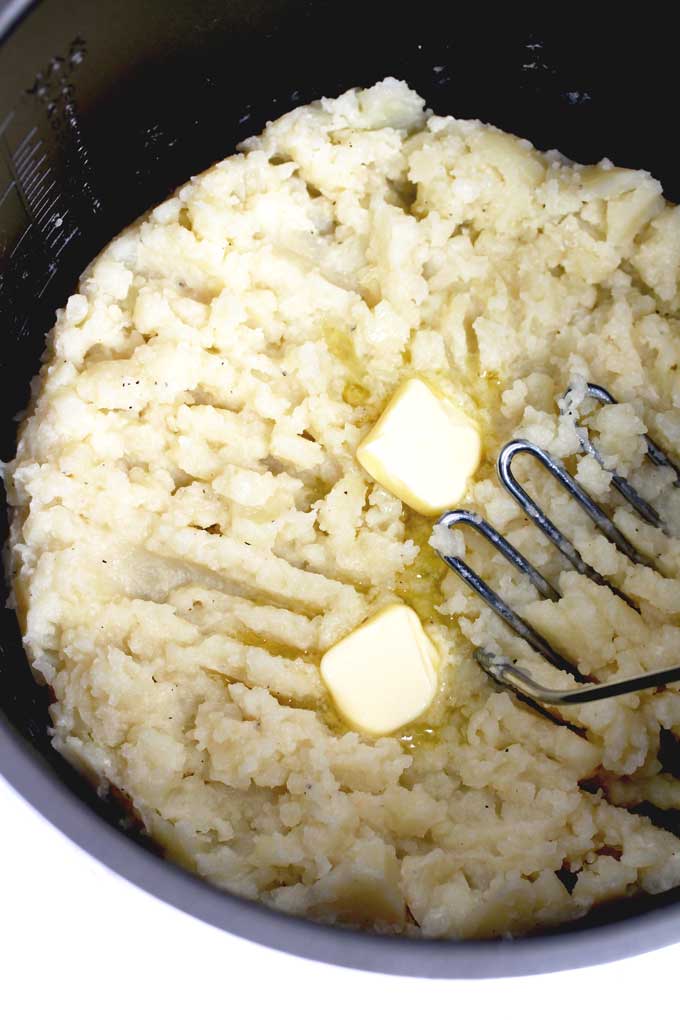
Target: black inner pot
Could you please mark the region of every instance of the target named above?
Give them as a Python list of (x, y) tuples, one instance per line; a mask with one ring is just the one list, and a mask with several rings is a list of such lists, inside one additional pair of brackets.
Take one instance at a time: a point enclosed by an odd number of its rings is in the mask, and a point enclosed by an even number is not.
[[(12, 458), (18, 413), (27, 403), (29, 381), (38, 368), (45, 334), (86, 264), (115, 233), (189, 177), (234, 150), (236, 143), (294, 106), (390, 75), (408, 80), (438, 113), (483, 119), (585, 163), (607, 156), (620, 165), (647, 168), (662, 181), (668, 198), (680, 201), (680, 174), (671, 138), (676, 55), (673, 33), (619, 14), (620, 27), (600, 26), (569, 9), (553, 22), (498, 14), (483, 5), (460, 7), (427, 0), (407, 9), (379, 0), (143, 0), (0, 0), (0, 362), (0, 459)], [(671, 943), (680, 935), (680, 893), (638, 898), (599, 908), (583, 921), (557, 931), (505, 942), (413, 942), (339, 930), (284, 916), (220, 892), (159, 858), (142, 835), (125, 828), (124, 808), (103, 800), (50, 749), (46, 693), (34, 683), (25, 661), (14, 612), (0, 608), (0, 768), (8, 780), (55, 825), (113, 869), (167, 901), (223, 929), (306, 957), (382, 972), (445, 977), (474, 977), (534, 973), (602, 962)], [(679, 832), (678, 819), (668, 815), (659, 821)], [(0, 508), (1, 543), (6, 539), (6, 514)]]

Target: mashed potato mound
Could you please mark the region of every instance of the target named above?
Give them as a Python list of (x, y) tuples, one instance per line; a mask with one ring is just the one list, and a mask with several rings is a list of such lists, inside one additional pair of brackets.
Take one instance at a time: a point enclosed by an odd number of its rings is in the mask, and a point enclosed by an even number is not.
[[(607, 680), (680, 662), (680, 494), (671, 471), (653, 468), (643, 457), (646, 428), (670, 449), (680, 446), (680, 216), (648, 174), (602, 164), (585, 168), (481, 123), (431, 115), (406, 84), (391, 80), (289, 112), (117, 237), (91, 265), (57, 320), (8, 480), (13, 516), (11, 544), (17, 604), (31, 665), (54, 691), (53, 740), (59, 751), (100, 785), (124, 790), (151, 836), (176, 860), (221, 887), (296, 914), (414, 935), (472, 937), (517, 933), (581, 916), (599, 901), (680, 885), (680, 840), (631, 806), (680, 809), (680, 784), (664, 767), (659, 743), (680, 735), (680, 693), (667, 688), (564, 711), (570, 726), (557, 726), (490, 682), (471, 659), (474, 645), (509, 654), (558, 687), (573, 682), (540, 662), (440, 561), (429, 543), (432, 526), (370, 480), (357, 463), (354, 451), (399, 383), (413, 374), (435, 382), (480, 424), (486, 456), (466, 501), (513, 541), (564, 593), (558, 605), (540, 600), (531, 586), (469, 532), (455, 538), (477, 570), (583, 670)], [(318, 674), (322, 652), (379, 608), (400, 599), (414, 607), (443, 658), (439, 693), (426, 717), (404, 732), (375, 740), (347, 730), (333, 711)], [(590, 563), (637, 601), (641, 612), (572, 571), (496, 482), (492, 463), (504, 440), (526, 435), (562, 459), (636, 544), (657, 559), (666, 576), (624, 560), (535, 463), (517, 462), (517, 472)], [(557, 402), (570, 382), (588, 378), (612, 390), (618, 406), (580, 407), (605, 458), (655, 502), (669, 524), (668, 536), (643, 524), (611, 490), (609, 474), (591, 457), (580, 456), (574, 414), (560, 414)]]

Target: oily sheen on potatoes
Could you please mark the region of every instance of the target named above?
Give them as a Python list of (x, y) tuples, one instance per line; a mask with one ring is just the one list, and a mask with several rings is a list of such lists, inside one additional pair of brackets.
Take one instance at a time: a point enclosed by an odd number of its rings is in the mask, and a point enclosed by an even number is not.
[[(680, 447), (680, 215), (646, 172), (578, 165), (478, 122), (433, 115), (405, 84), (390, 80), (289, 112), (126, 230), (91, 264), (57, 320), (7, 481), (13, 510), (11, 553), (17, 604), (31, 666), (53, 689), (53, 744), (100, 786), (123, 789), (152, 837), (175, 859), (217, 885), (289, 912), (410, 935), (472, 937), (517, 933), (575, 918), (603, 900), (680, 885), (680, 841), (631, 806), (680, 809), (680, 785), (659, 760), (660, 734), (680, 736), (680, 693), (666, 688), (563, 711), (575, 730), (553, 724), (489, 682), (471, 658), (476, 645), (510, 655), (553, 686), (573, 683), (535, 658), (443, 565), (429, 544), (432, 524), (371, 480), (357, 461), (356, 449), (401, 383), (417, 375), (451, 400), (479, 427), (485, 453), (465, 501), (499, 528), (564, 594), (550, 604), (474, 536), (445, 536), (497, 590), (585, 672), (607, 680), (680, 662), (680, 495), (671, 473), (644, 460), (646, 429), (671, 450)], [(322, 653), (380, 609), (399, 601), (415, 609), (440, 658), (438, 695), (419, 723), (378, 740), (352, 730), (337, 716), (319, 674)], [(536, 465), (517, 462), (518, 475), (593, 566), (639, 603), (639, 614), (609, 591), (572, 572), (496, 482), (492, 461), (505, 440), (523, 434), (563, 460), (633, 542), (661, 564), (665, 576), (623, 558)], [(607, 471), (579, 450), (575, 410), (585, 415), (604, 458), (655, 503), (669, 526), (668, 536), (643, 524), (613, 493)], [(610, 388), (618, 406), (577, 408), (585, 378)], [(570, 414), (559, 414), (558, 401), (570, 382), (576, 386)]]

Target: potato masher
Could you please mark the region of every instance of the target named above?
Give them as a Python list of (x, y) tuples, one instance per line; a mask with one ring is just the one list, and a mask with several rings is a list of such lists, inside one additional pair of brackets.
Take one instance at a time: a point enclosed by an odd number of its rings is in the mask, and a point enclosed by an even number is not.
[[(439, 552), (440, 557), (517, 634), (554, 667), (571, 675), (580, 684), (579, 688), (564, 691), (547, 688), (532, 678), (529, 672), (507, 659), (482, 648), (475, 651), (475, 658), (487, 674), (495, 681), (534, 701), (557, 705), (585, 703), (680, 681), (680, 665), (627, 679), (600, 683), (583, 674), (517, 613), (460, 557)], [(552, 475), (587, 514), (596, 526), (630, 561), (660, 570), (648, 557), (636, 549), (560, 462), (536, 444), (524, 439), (514, 439), (503, 446), (497, 461), (497, 471), (501, 483), (527, 516), (547, 537), (578, 572), (608, 588), (639, 613), (635, 602), (584, 561), (573, 544), (556, 526), (518, 482), (512, 470), (512, 462), (518, 454), (527, 454), (533, 457)], [(557, 602), (561, 593), (506, 539), (489, 522), (470, 510), (458, 509), (445, 512), (437, 523), (450, 528), (465, 525), (480, 534), (516, 569), (528, 578), (540, 595)], [(582, 451), (591, 454), (611, 476), (612, 484), (645, 522), (662, 529), (664, 525), (658, 513), (625, 478), (606, 468), (602, 457), (590, 439), (587, 427), (577, 426), (577, 433)], [(676, 477), (675, 485), (680, 486), (680, 469), (656, 443), (646, 436), (646, 455), (654, 464), (672, 469)], [(588, 383), (584, 394), (602, 404), (618, 403), (604, 387)], [(569, 406), (570, 386), (562, 403), (563, 409)]]

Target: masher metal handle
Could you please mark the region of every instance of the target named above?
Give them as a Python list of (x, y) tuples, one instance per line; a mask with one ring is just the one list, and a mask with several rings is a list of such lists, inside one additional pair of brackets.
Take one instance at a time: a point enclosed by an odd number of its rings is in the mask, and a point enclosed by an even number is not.
[(546, 687), (534, 679), (528, 672), (509, 660), (483, 649), (478, 649), (475, 653), (475, 658), (489, 676), (497, 682), (511, 688), (520, 694), (543, 703), (557, 705), (570, 705), (586, 703), (653, 688), (662, 687), (671, 683), (680, 682), (680, 666), (672, 667), (648, 673), (627, 679), (611, 681), (603, 683), (585, 683), (574, 689), (561, 691)]

